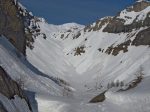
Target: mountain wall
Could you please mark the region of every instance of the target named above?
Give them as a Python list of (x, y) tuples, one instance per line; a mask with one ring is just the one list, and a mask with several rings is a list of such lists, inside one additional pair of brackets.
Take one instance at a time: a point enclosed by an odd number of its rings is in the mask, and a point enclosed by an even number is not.
[(25, 45), (26, 41), (25, 37), (24, 26), (23, 17), (21, 16), (19, 11), (16, 5), (15, 4), (14, 0), (0, 0), (0, 35), (3, 35), (8, 38), (9, 41), (21, 52), (25, 54)]
[(0, 0), (0, 35), (2, 35), (6, 37), (17, 49), (25, 55), (26, 53), (26, 47), (29, 47), (31, 50), (33, 47), (32, 43), (34, 42), (34, 38), (39, 35), (41, 35), (45, 38), (46, 38), (44, 34), (40, 32), (40, 29), (37, 23), (37, 21), (41, 21), (40, 19), (32, 15), (32, 13), (28, 11), (27, 10), (25, 7), (16, 0)]
[(112, 33), (130, 32), (134, 29), (138, 29), (142, 27), (150, 26), (150, 20), (149, 18), (150, 14), (148, 5), (149, 6), (150, 6), (150, 2), (146, 1), (140, 1), (142, 2), (137, 2), (130, 7), (128, 7), (124, 10), (122, 11), (116, 16), (111, 20), (110, 21), (106, 27), (105, 27), (103, 31), (105, 32)]

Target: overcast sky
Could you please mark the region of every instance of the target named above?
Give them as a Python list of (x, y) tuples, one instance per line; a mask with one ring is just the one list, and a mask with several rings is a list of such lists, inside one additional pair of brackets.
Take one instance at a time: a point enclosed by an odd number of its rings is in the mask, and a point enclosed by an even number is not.
[(48, 23), (55, 24), (61, 24), (71, 22), (75, 22), (81, 24), (88, 24), (93, 22), (102, 17), (106, 16), (110, 16), (114, 15), (118, 12), (125, 8), (127, 6), (133, 3), (134, 0), (20, 0), (23, 5), (25, 6), (36, 16), (44, 17), (48, 22)]

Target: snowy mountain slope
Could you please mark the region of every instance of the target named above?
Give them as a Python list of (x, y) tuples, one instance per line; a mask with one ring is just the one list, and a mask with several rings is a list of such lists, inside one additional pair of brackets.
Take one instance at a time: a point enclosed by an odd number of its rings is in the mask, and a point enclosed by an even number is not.
[(62, 51), (63, 47), (63, 45), (60, 40), (55, 39), (55, 36), (60, 33), (60, 34), (67, 31), (75, 28), (75, 29), (84, 27), (80, 25), (78, 27), (77, 24), (66, 24), (58, 26), (54, 25), (48, 25), (48, 24), (44, 22), (40, 22), (38, 23), (41, 28), (41, 31), (45, 34), (47, 38), (45, 40), (42, 36), (38, 36), (33, 44), (34, 48), (32, 50), (28, 48), (27, 48), (26, 52), (27, 54), (27, 59), (40, 70), (46, 74), (48, 74), (51, 76), (52, 76), (64, 79), (65, 79), (67, 75), (67, 77), (72, 76), (74, 72), (75, 72), (73, 67), (68, 61), (66, 57)]
[[(30, 62), (43, 72), (47, 74), (52, 74), (55, 76), (60, 77), (72, 83), (72, 79), (77, 79), (75, 83), (81, 86), (82, 91), (85, 85), (90, 87), (89, 88), (94, 88), (96, 82), (102, 84), (102, 86), (107, 87), (107, 84), (120, 79), (122, 77), (121, 81), (129, 82), (135, 78), (134, 74), (144, 65), (144, 62), (148, 60), (149, 54), (149, 50), (148, 43), (144, 46), (140, 46), (144, 44), (142, 44), (136, 47), (132, 44), (136, 39), (139, 33), (146, 30), (150, 26), (143, 26), (134, 30), (124, 33), (125, 32), (115, 33), (108, 33), (103, 31), (112, 21), (115, 17), (108, 17), (101, 19), (89, 26), (84, 28), (83, 27), (74, 30), (70, 32), (65, 31), (61, 31), (55, 32), (45, 23), (40, 22), (38, 23), (41, 28), (41, 31), (46, 34), (47, 38), (45, 39), (38, 37), (35, 41), (33, 50), (27, 49), (27, 57)], [(149, 12), (149, 5), (142, 10), (146, 16)], [(143, 1), (138, 3), (143, 5)], [(130, 70), (131, 67), (135, 69)], [(73, 87), (77, 85), (72, 84)], [(146, 4), (150, 4), (147, 1)], [(136, 12), (139, 14), (142, 12)], [(80, 76), (80, 80), (78, 79)], [(62, 37), (63, 34), (63, 39)]]
[[(75, 29), (69, 32), (62, 29), (62, 31), (52, 31), (46, 23), (38, 22), (39, 26), (42, 28), (41, 31), (46, 34), (47, 38), (45, 39), (39, 37), (35, 39), (34, 46), (33, 50), (27, 49), (27, 59), (34, 65), (43, 72), (47, 74), (53, 74), (53, 75), (61, 78), (69, 83), (75, 90), (73, 95), (77, 98), (84, 100), (82, 101), (87, 101), (91, 98), (97, 95), (104, 90), (108, 90), (108, 85), (112, 83), (123, 82), (125, 86), (120, 87), (115, 90), (116, 91), (122, 88), (128, 88), (132, 82), (137, 79), (141, 72), (143, 73), (144, 80), (148, 77), (150, 72), (148, 68), (150, 65), (149, 59), (150, 57), (149, 40), (147, 39), (147, 43), (145, 44), (142, 39), (139, 35), (142, 32), (148, 32), (144, 39), (149, 38), (148, 37), (149, 32), (149, 23), (145, 26), (142, 25), (134, 28), (125, 32), (110, 33), (105, 29), (113, 22), (116, 17), (107, 17), (99, 20), (91, 25), (84, 28)], [(134, 13), (138, 16), (141, 14), (144, 14), (144, 17), (150, 12), (149, 7), (150, 6), (146, 6), (146, 7), (138, 12)], [(149, 18), (142, 18), (137, 18), (141, 21), (149, 21)], [(140, 38), (141, 38), (141, 43), (137, 45), (136, 44)], [(119, 96), (116, 92), (111, 94)], [(143, 98), (145, 94), (141, 94), (141, 98)], [(122, 25), (126, 26), (125, 21)], [(114, 97), (113, 95), (107, 96), (108, 97)], [(118, 104), (122, 101), (116, 101)], [(130, 16), (130, 12), (126, 14)], [(117, 23), (113, 24), (117, 26)], [(145, 91), (146, 94), (149, 91)], [(111, 104), (114, 102), (111, 100)], [(128, 95), (124, 94), (128, 97)], [(138, 23), (138, 21), (135, 22)], [(132, 22), (129, 23), (132, 24)]]
[[(106, 17), (99, 20), (92, 24), (85, 27), (74, 23), (62, 25), (50, 25), (40, 18), (36, 18), (36, 25), (40, 31), (40, 35), (33, 36), (34, 40), (32, 43), (32, 49), (29, 47), (26, 48), (26, 60), (18, 58), (19, 55), (13, 46), (11, 46), (6, 39), (0, 37), (0, 64), (8, 73), (15, 80), (19, 78), (24, 79), (25, 87), (26, 90), (36, 93), (36, 99), (39, 112), (71, 112), (69, 111), (78, 112), (95, 112), (99, 111), (106, 112), (129, 112), (127, 111), (136, 112), (149, 112), (150, 110), (149, 106), (150, 102), (149, 95), (149, 87), (150, 69), (149, 71), (150, 63), (150, 47), (149, 49), (150, 42), (149, 35), (150, 35), (149, 12), (150, 2), (146, 1), (138, 1), (132, 6), (122, 11), (116, 17)], [(104, 92), (105, 90), (105, 101), (100, 103), (94, 104), (88, 103), (92, 98)], [(30, 67), (27, 63), (27, 61), (31, 62)], [(45, 35), (44, 39), (41, 34)], [(37, 69), (33, 68), (34, 65)], [(31, 69), (31, 64), (33, 65)], [(53, 80), (55, 79), (57, 83)], [(130, 16), (134, 14), (134, 16)]]
[(28, 65), (26, 61), (22, 55), (18, 53), (18, 51), (3, 37), (1, 37), (0, 40), (0, 65), (5, 69), (12, 79), (17, 81), (19, 78), (24, 84), (24, 88), (29, 91), (35, 92), (36, 93), (47, 94), (58, 95), (62, 95), (62, 88), (59, 84), (59, 82), (57, 85), (57, 79), (55, 79), (56, 81), (55, 83), (53, 78), (52, 80), (52, 77), (48, 77), (44, 76), (39, 72), (37, 72), (29, 66)]
[(149, 112), (150, 110), (149, 106), (150, 102), (149, 89), (150, 89), (148, 85), (149, 85), (149, 79), (150, 77), (145, 78), (140, 85), (135, 88), (134, 89), (122, 92), (110, 91), (106, 93), (106, 100), (103, 102), (102, 103), (90, 104), (82, 100), (80, 100), (72, 98), (61, 97), (37, 96), (38, 105), (39, 109), (40, 112), (46, 112), (50, 111), (55, 112), (71, 112), (69, 111), (76, 112), (130, 112), (128, 111), (135, 112), (144, 112), (142, 111)]
[[(71, 112), (69, 111), (78, 112), (93, 112), (100, 111), (104, 112), (108, 111), (119, 112), (128, 112), (126, 111), (138, 112), (136, 111), (142, 112), (144, 111), (149, 112), (149, 87), (147, 86), (149, 83), (149, 68), (150, 64), (149, 60), (150, 56), (149, 47), (147, 46), (137, 46), (139, 47), (131, 46), (128, 47), (128, 52), (125, 53), (121, 52), (116, 56), (110, 55), (103, 53), (99, 52), (98, 48), (105, 48), (115, 42), (119, 40), (116, 44), (117, 45), (125, 40), (126, 35), (122, 34), (118, 35), (113, 34), (112, 43), (108, 44), (109, 43), (110, 37), (111, 34), (106, 33), (105, 39), (104, 39), (107, 43), (104, 44), (104, 41), (99, 44), (95, 46), (95, 52), (89, 51), (89, 54), (83, 54), (76, 57), (72, 54), (67, 55), (67, 59), (65, 61), (73, 66), (77, 71), (74, 71), (69, 69), (72, 73), (71, 77), (67, 78), (67, 74), (64, 74), (64, 79), (68, 81), (76, 90), (74, 93), (75, 98), (71, 98), (69, 99), (64, 97), (60, 97), (54, 98), (56, 97), (37, 96), (38, 108), (40, 112), (54, 111), (59, 112)], [(101, 91), (95, 92), (98, 88), (98, 84), (102, 84), (103, 88), (107, 88), (107, 84), (113, 81), (122, 81), (127, 84), (137, 77), (136, 74), (142, 69), (144, 75), (144, 79), (142, 83), (134, 89), (126, 92), (119, 92), (119, 93), (115, 91), (106, 93), (106, 100), (104, 103), (96, 104), (88, 104), (87, 102), (93, 97)], [(55, 46), (53, 41), (57, 41), (58, 40), (48, 39), (48, 36), (46, 40), (38, 38), (35, 43), (39, 41), (41, 42), (40, 47), (45, 45), (47, 40), (53, 46), (50, 47)], [(80, 62), (88, 61), (90, 59), (90, 65), (86, 63), (83, 67), (73, 64), (76, 62), (83, 64)], [(64, 49), (64, 53), (67, 54), (67, 50), (63, 47), (58, 47), (56, 51), (56, 46), (54, 51), (51, 50), (52, 54), (59, 49), (61, 51)], [(71, 40), (72, 44), (68, 42), (65, 46), (69, 45), (71, 46), (67, 48), (70, 50), (72, 46), (76, 46), (75, 40)], [(48, 54), (48, 51), (44, 51), (43, 47), (42, 47), (39, 53), (43, 52), (44, 55)], [(60, 60), (60, 53), (58, 55), (54, 54), (55, 58)], [(92, 42), (94, 32), (90, 34), (92, 35), (90, 42)], [(79, 68), (77, 67), (81, 67), (79, 71), (81, 71), (80, 75), (77, 70)], [(57, 44), (61, 46), (60, 39)], [(56, 59), (53, 63), (51, 60), (51, 65), (55, 63)], [(98, 39), (97, 35), (95, 33), (95, 38)], [(69, 36), (67, 41), (66, 39), (63, 44), (69, 40)], [(83, 71), (86, 66), (86, 72)], [(58, 77), (62, 77), (60, 73)], [(94, 42), (89, 44), (94, 45)], [(45, 47), (49, 46), (46, 43)], [(53, 44), (49, 41), (52, 40)], [(51, 57), (52, 59), (52, 55), (48, 55)], [(49, 58), (43, 58), (48, 60)], [(57, 67), (60, 65), (54, 65)], [(48, 70), (47, 73), (51, 73)], [(74, 83), (72, 79), (76, 81)], [(33, 51), (37, 48), (35, 47)], [(87, 57), (90, 55), (92, 57)], [(50, 68), (52, 66), (47, 66)], [(50, 71), (55, 71), (54, 69)], [(79, 58), (84, 57), (81, 59)], [(37, 67), (41, 68), (40, 66)], [(69, 62), (67, 60), (69, 59)], [(64, 67), (67, 65), (63, 66)], [(131, 107), (132, 104), (132, 109)], [(44, 45), (43, 44), (44, 41)]]

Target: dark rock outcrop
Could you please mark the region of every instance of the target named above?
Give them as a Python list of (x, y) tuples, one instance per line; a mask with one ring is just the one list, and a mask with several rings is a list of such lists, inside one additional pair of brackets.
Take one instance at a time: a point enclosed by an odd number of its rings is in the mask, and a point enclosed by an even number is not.
[(135, 4), (134, 3), (132, 7), (128, 7), (127, 10), (128, 11), (130, 11), (128, 12), (133, 11), (138, 12), (144, 9), (149, 6), (150, 6), (150, 3), (146, 1), (142, 0), (144, 1), (139, 1), (141, 2), (137, 1)]
[(124, 51), (122, 52), (124, 53), (128, 51), (128, 46), (130, 45), (131, 41), (132, 40), (129, 40), (125, 42), (118, 45), (114, 47), (113, 46), (113, 45), (107, 48), (108, 49), (104, 52), (107, 54), (111, 54), (115, 56), (119, 54), (120, 51)]
[(106, 99), (105, 96), (106, 91), (104, 91), (104, 92), (97, 96), (93, 98), (90, 102), (91, 103), (97, 103), (102, 102)]
[(26, 47), (28, 47), (31, 49), (33, 49), (34, 37), (39, 36), (37, 35), (42, 35), (44, 39), (45, 37), (46, 39), (46, 35), (40, 32), (40, 28), (37, 22), (41, 21), (40, 19), (34, 16), (28, 11), (23, 7), (22, 6), (18, 1), (19, 0), (0, 0), (0, 35), (4, 35), (17, 49), (25, 55), (26, 53)]
[(11, 99), (16, 95), (21, 96), (19, 97), (24, 98), (23, 92), (22, 91), (18, 84), (14, 81), (12, 80), (11, 79), (6, 73), (3, 69), (4, 68), (0, 67), (0, 93), (7, 97), (7, 98)]
[(105, 18), (98, 20), (93, 24), (91, 24), (87, 26), (84, 28), (84, 32), (98, 31), (99, 30), (107, 23), (111, 21), (112, 18), (110, 17), (105, 17)]
[(85, 46), (81, 46), (76, 48), (75, 47), (75, 51), (74, 49), (75, 53), (74, 56), (77, 56), (83, 54), (81, 53), (85, 53)]
[(21, 16), (19, 11), (13, 0), (0, 0), (0, 34), (3, 35), (8, 38), (9, 41), (21, 52), (25, 54), (25, 43), (26, 43), (25, 39), (24, 24), (22, 16)]
[[(27, 98), (24, 94), (20, 86), (14, 81), (9, 77), (2, 67), (0, 67), (0, 93), (5, 96), (9, 99), (14, 99), (15, 94), (16, 95), (23, 99), (25, 99), (28, 104), (28, 105), (31, 111), (30, 103), (29, 105), (29, 100)], [(0, 105), (0, 106), (2, 110), (2, 105)]]
[(138, 46), (141, 45), (150, 45), (150, 27), (146, 29), (141, 31), (137, 34), (135, 39), (133, 40), (132, 45)]

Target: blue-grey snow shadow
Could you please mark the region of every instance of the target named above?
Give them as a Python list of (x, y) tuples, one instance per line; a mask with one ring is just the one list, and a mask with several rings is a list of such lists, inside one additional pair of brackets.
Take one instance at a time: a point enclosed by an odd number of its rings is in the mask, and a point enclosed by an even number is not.
[(31, 107), (33, 112), (38, 112), (38, 104), (35, 98), (35, 93), (30, 91), (24, 91), (25, 95), (27, 96)]

